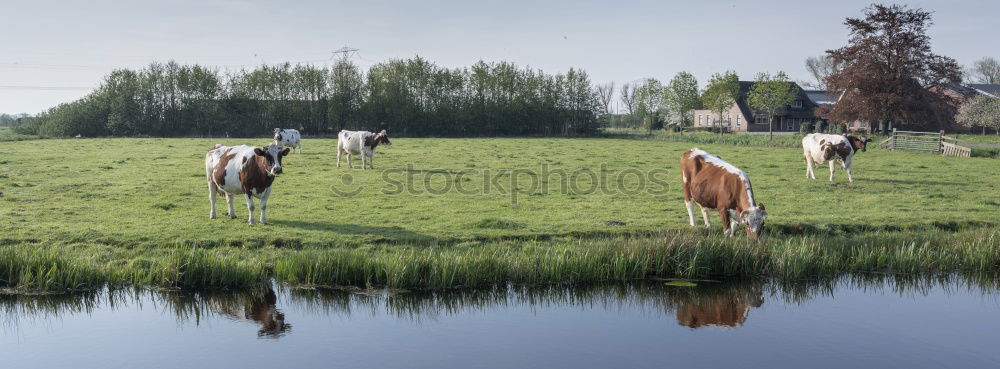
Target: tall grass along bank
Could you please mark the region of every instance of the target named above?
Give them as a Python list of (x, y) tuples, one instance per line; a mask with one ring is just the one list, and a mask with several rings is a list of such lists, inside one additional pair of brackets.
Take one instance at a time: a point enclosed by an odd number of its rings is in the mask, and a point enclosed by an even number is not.
[(845, 273), (994, 273), (1000, 271), (1000, 228), (988, 227), (952, 232), (929, 231), (911, 232), (878, 231), (837, 236), (812, 234), (785, 236), (775, 234), (756, 244), (741, 238), (728, 238), (711, 231), (670, 231), (652, 234), (544, 240), (493, 241), (446, 245), (386, 245), (355, 248), (249, 249), (232, 247), (200, 248), (179, 244), (165, 250), (129, 250), (101, 246), (81, 247), (21, 244), (0, 247), (0, 286), (16, 292), (79, 290), (98, 287), (104, 284), (196, 289), (209, 288), (241, 288), (264, 284), (272, 279), (299, 286), (348, 286), (371, 288), (433, 289), (486, 286), (504, 283), (526, 284), (583, 283), (632, 280), (653, 277), (691, 278), (754, 277), (766, 276), (781, 279), (831, 277)]

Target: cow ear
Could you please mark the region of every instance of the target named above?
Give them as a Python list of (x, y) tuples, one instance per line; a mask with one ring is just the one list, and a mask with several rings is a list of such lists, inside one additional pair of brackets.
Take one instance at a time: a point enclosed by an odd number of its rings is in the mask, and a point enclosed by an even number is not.
[(266, 156), (266, 152), (260, 148), (254, 148), (254, 153), (259, 156)]
[(287, 156), (289, 154), (290, 150), (290, 148), (286, 148), (280, 152), (280, 155), (283, 156)]

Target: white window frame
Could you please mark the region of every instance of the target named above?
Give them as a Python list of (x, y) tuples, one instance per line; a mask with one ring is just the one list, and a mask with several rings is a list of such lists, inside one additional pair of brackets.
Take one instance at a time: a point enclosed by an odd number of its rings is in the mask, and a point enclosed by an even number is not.
[(736, 115), (736, 126), (739, 127), (741, 125), (740, 120), (740, 115)]

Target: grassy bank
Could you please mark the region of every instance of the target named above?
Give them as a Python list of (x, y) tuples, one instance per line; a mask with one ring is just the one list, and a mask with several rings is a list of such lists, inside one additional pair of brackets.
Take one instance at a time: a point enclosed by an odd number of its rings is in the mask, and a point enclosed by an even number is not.
[(206, 249), (180, 244), (152, 249), (129, 249), (106, 246), (79, 247), (30, 244), (0, 247), (0, 285), (18, 292), (73, 290), (101, 287), (104, 283), (125, 286), (150, 286), (170, 288), (243, 288), (267, 283), (271, 278), (294, 285), (378, 287), (430, 289), (486, 286), (500, 283), (535, 284), (622, 281), (653, 277), (707, 278), (764, 276), (782, 279), (829, 277), (844, 273), (872, 272), (885, 273), (994, 273), (1000, 269), (1000, 229), (990, 227), (951, 232), (931, 231), (909, 232), (869, 232), (853, 235), (773, 235), (756, 245), (739, 238), (727, 238), (710, 231), (689, 231), (593, 238), (570, 238), (541, 241), (501, 241), (470, 245), (391, 245), (351, 248), (289, 250), (271, 247), (260, 249), (224, 247)]
[[(508, 280), (529, 283), (612, 280), (645, 276), (760, 275), (799, 277), (822, 273), (869, 270), (988, 270), (995, 267), (995, 236), (1000, 208), (1000, 176), (995, 159), (942, 157), (930, 154), (873, 150), (854, 157), (855, 182), (849, 183), (839, 170), (833, 183), (825, 180), (825, 168), (818, 169), (819, 180), (805, 179), (801, 149), (708, 143), (673, 142), (666, 139), (394, 139), (394, 147), (379, 147), (374, 171), (335, 167), (335, 139), (306, 139), (303, 153), (287, 157), (268, 206), (270, 225), (247, 226), (245, 203), (236, 199), (237, 220), (225, 219), (224, 199), (219, 203), (220, 219), (209, 220), (203, 155), (214, 144), (266, 143), (266, 139), (87, 139), (41, 140), (5, 143), (0, 149), (0, 285), (26, 290), (66, 290), (110, 283), (178, 287), (240, 287), (272, 278), (293, 283), (438, 287), (477, 285)], [(716, 215), (712, 231), (689, 230), (676, 168), (678, 157), (694, 145), (715, 153), (750, 173), (758, 201), (767, 204), (769, 241), (757, 246), (745, 246), (742, 239), (721, 239)]]

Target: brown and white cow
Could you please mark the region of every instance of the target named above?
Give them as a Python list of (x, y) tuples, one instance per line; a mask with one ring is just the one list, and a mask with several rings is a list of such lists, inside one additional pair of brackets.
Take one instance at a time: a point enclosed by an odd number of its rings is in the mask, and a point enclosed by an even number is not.
[(209, 191), (209, 197), (211, 205), (210, 218), (216, 219), (216, 193), (225, 195), (228, 205), (228, 216), (232, 219), (236, 217), (233, 202), (234, 195), (243, 194), (246, 200), (249, 213), (248, 224), (254, 224), (254, 204), (253, 197), (260, 198), (260, 222), (266, 225), (266, 207), (274, 178), (283, 172), (281, 159), (291, 151), (273, 144), (263, 147), (258, 147), (242, 145), (230, 147), (218, 144), (205, 155), (205, 165)]
[(816, 179), (813, 169), (823, 163), (829, 162), (830, 172), (829, 180), (833, 182), (835, 167), (835, 162), (840, 162), (842, 168), (846, 170), (849, 181), (853, 183), (852, 168), (852, 157), (858, 151), (866, 151), (866, 147), (869, 140), (865, 137), (859, 137), (851, 135), (845, 135), (813, 133), (805, 136), (802, 140), (803, 151), (807, 166), (807, 178)]
[(697, 203), (701, 209), (705, 226), (710, 228), (707, 209), (713, 209), (719, 212), (723, 226), (729, 236), (733, 235), (737, 226), (742, 223), (748, 235), (753, 241), (758, 239), (767, 215), (764, 205), (755, 201), (750, 180), (746, 173), (716, 156), (695, 148), (682, 155), (680, 163), (685, 204), (687, 209), (691, 226), (695, 226), (695, 221), (692, 203)]
[(337, 164), (337, 168), (340, 168), (340, 163), (343, 153), (348, 156), (348, 164), (351, 169), (352, 167), (351, 159), (352, 155), (360, 155), (362, 160), (362, 169), (366, 168), (366, 157), (368, 167), (373, 169), (373, 158), (375, 148), (380, 144), (392, 145), (385, 129), (378, 133), (374, 133), (366, 131), (355, 131), (341, 130), (338, 135)]

